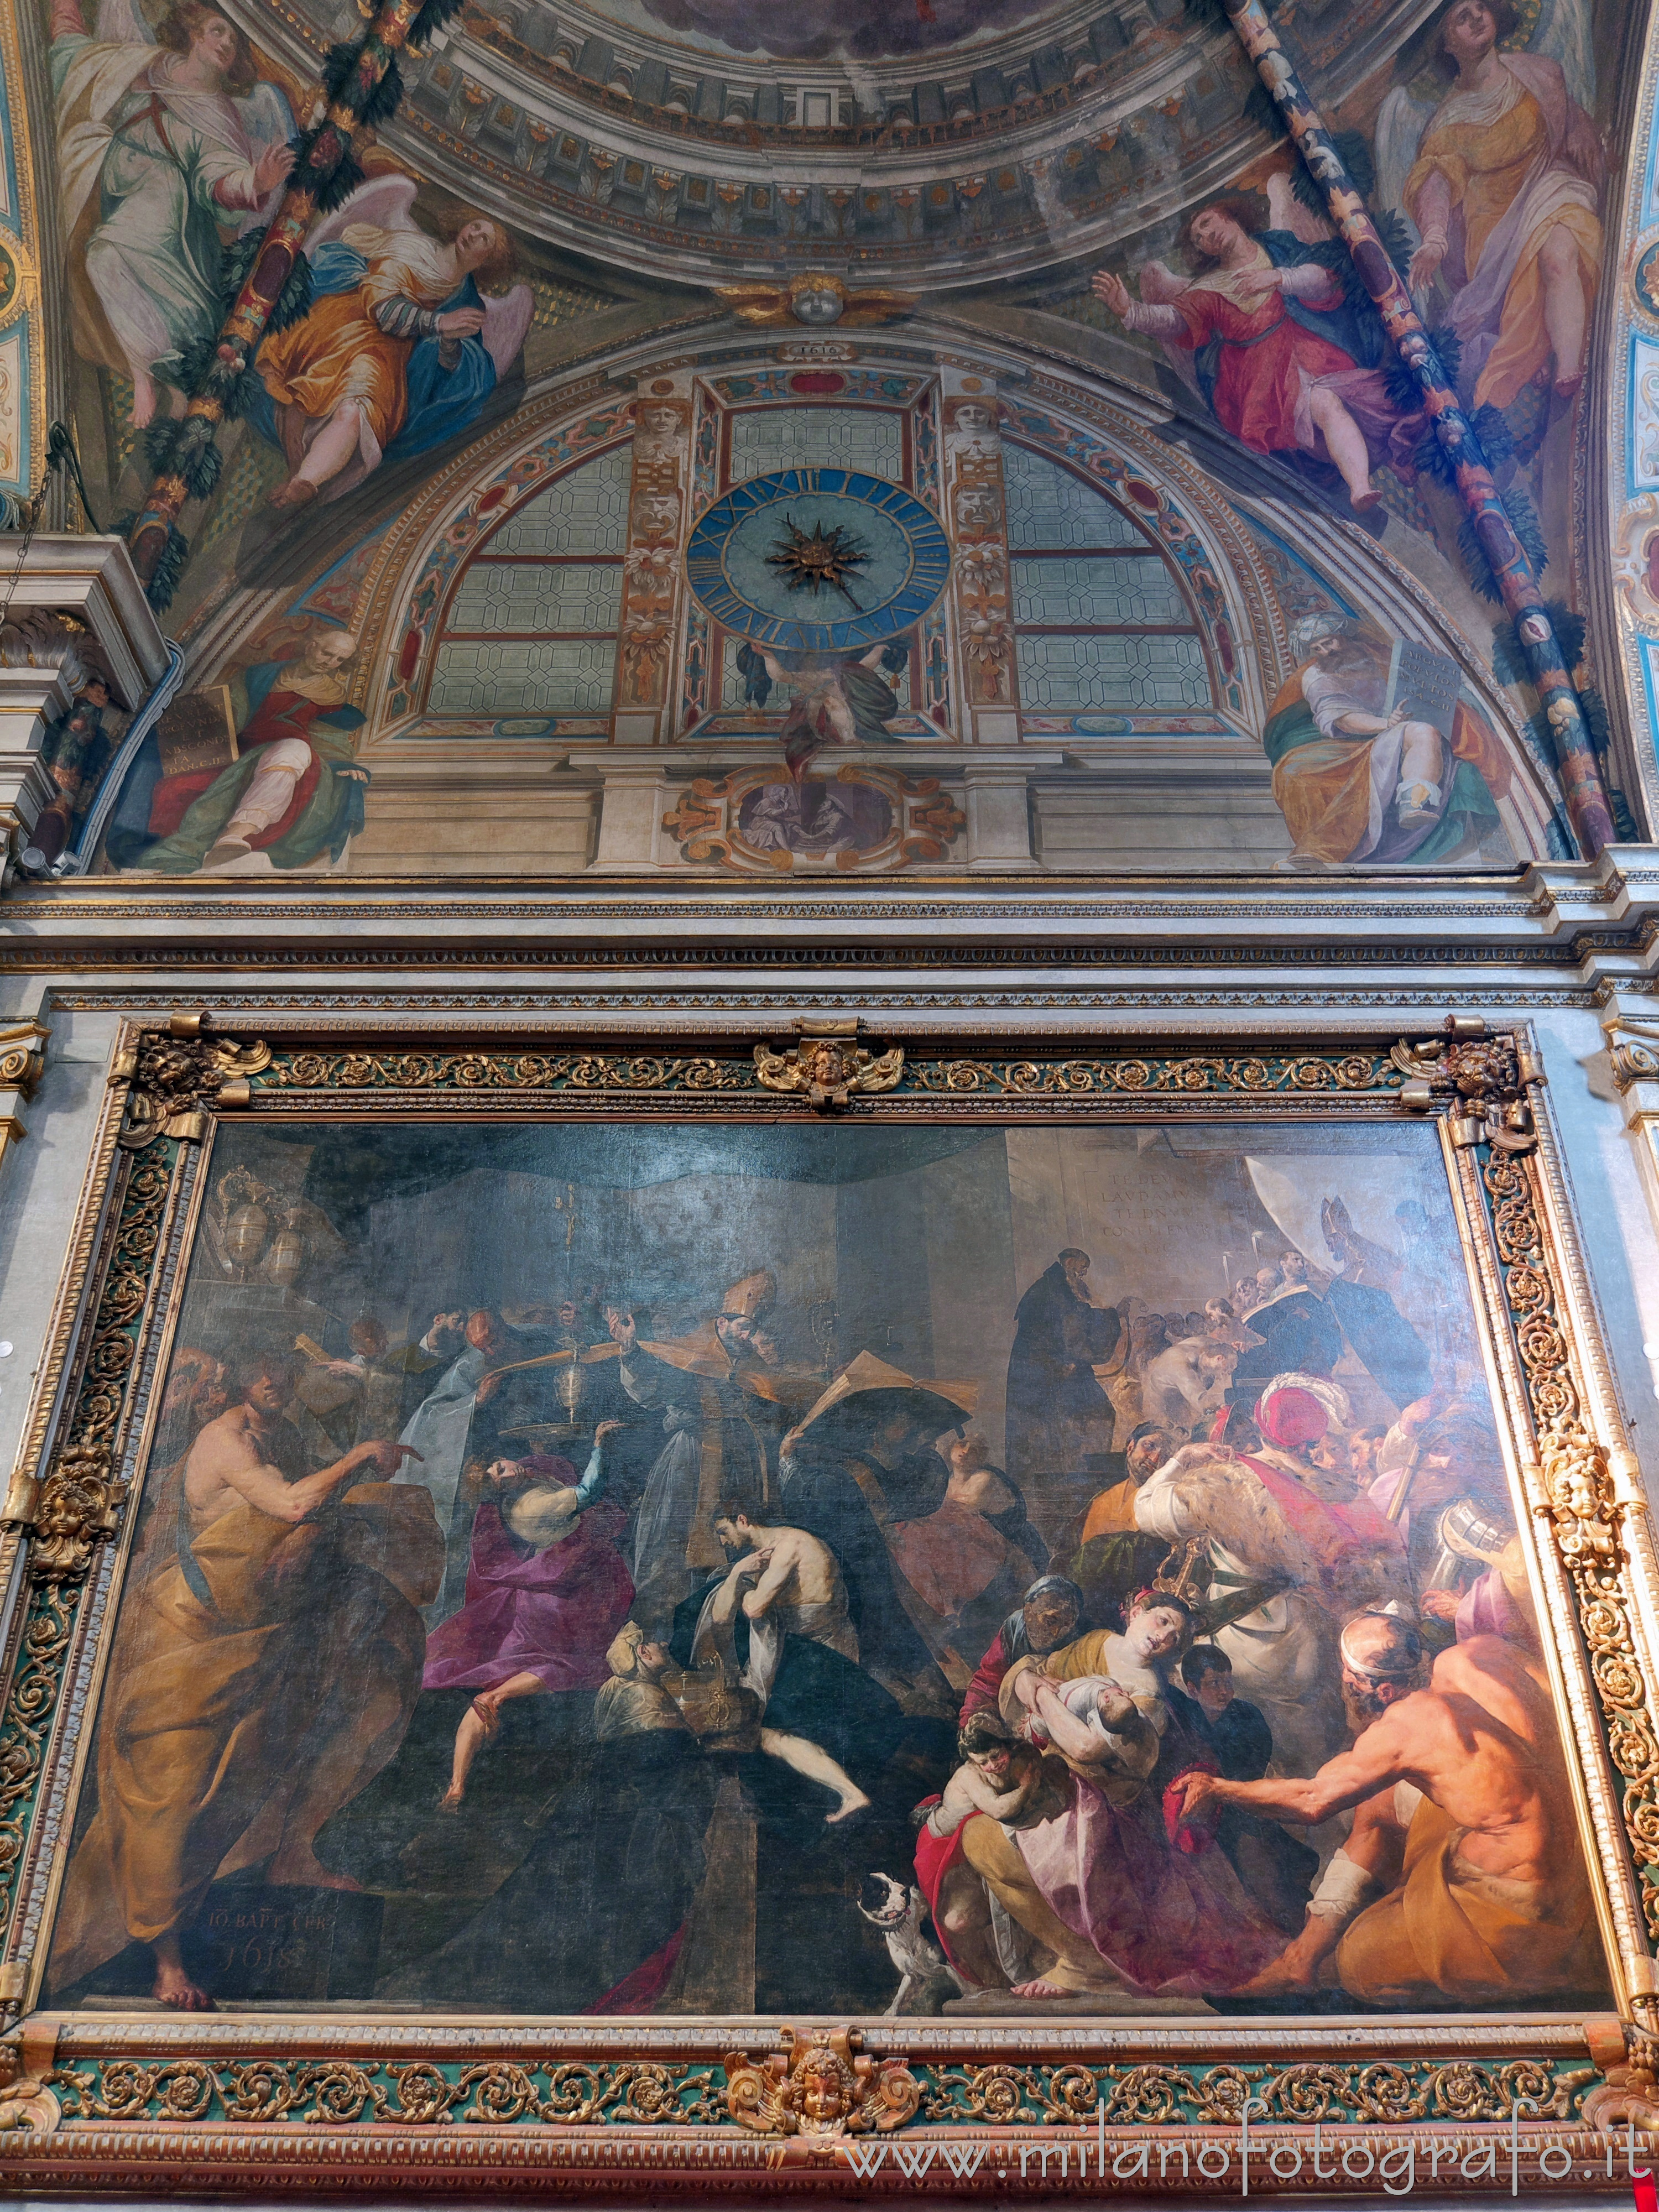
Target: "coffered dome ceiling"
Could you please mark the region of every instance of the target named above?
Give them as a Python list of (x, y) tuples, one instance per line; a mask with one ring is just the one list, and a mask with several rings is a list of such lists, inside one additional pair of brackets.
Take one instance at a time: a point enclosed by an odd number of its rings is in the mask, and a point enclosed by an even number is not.
[[(1143, 232), (1230, 179), (1280, 139), (1246, 114), (1255, 80), (1231, 31), (1202, 0), (616, 0), (606, 8), (556, 0), (486, 0), (405, 72), (409, 95), (385, 140), (422, 172), (528, 232), (658, 279), (720, 283), (811, 268), (933, 291), (1025, 275)], [(1308, 73), (1330, 108), (1386, 61), (1426, 11), (1421, 0), (1328, 1), (1298, 9), (1296, 28)], [(331, 40), (355, 31), (356, 9), (314, 0), (238, 0), (246, 26), (308, 71)]]

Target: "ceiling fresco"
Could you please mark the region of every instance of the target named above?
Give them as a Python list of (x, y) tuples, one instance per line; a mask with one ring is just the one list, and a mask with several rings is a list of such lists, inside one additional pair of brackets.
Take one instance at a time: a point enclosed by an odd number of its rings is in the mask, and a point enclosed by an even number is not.
[[(763, 8), (753, 0), (478, 0), (418, 36), (340, 180), (299, 221), (296, 272), (253, 346), (222, 338), (329, 61), (363, 18), (334, 0), (40, 0), (49, 31), (72, 415), (92, 507), (123, 518), (166, 495), (167, 626), (187, 657), (183, 702), (159, 731), (91, 707), (66, 746), (58, 868), (239, 875), (747, 870), (753, 873), (1500, 867), (1573, 850), (1575, 804), (1534, 630), (1564, 665), (1621, 831), (1643, 784), (1605, 694), (1584, 561), (1593, 335), (1613, 207), (1626, 13), (1612, 0), (1282, 0), (1269, 27), (1432, 348), (1443, 392), (1480, 441), (1492, 523), (1484, 534), (1428, 404), (1243, 44), (1211, 0), (900, 0)], [(1522, 548), (1539, 609), (1522, 622), (1501, 548)]]
[[(848, 278), (878, 269), (884, 281), (956, 289), (1052, 266), (1143, 230), (1282, 143), (1236, 39), (1207, 0), (1068, 0), (1044, 9), (977, 8), (965, 43), (966, 12), (942, 0), (867, 1), (870, 33), (892, 45), (883, 55), (860, 44), (858, 6), (763, 9), (757, 1), (634, 0), (605, 11), (528, 0), (487, 0), (404, 66), (405, 100), (383, 141), (434, 179), (539, 237), (592, 252), (646, 277), (734, 282), (770, 268), (828, 267)], [(1337, 100), (1389, 58), (1423, 13), (1419, 0), (1358, 0), (1334, 23), (1310, 9), (1305, 50)], [(227, 0), (240, 21), (303, 77), (349, 24), (329, 0)], [(724, 42), (765, 19), (771, 45), (746, 51)], [(841, 24), (840, 45), (819, 50), (830, 22)]]

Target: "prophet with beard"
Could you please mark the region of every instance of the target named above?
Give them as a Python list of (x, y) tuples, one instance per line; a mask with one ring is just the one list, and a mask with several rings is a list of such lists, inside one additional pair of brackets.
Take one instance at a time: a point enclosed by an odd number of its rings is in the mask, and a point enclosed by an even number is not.
[(308, 1473), (299, 1433), (283, 1416), (295, 1376), (291, 1355), (250, 1358), (238, 1374), (234, 1404), (200, 1430), (130, 1578), (96, 1746), (97, 1812), (74, 1853), (54, 1942), (54, 1984), (62, 1989), (117, 1954), (130, 1937), (153, 1949), (157, 2001), (181, 2012), (213, 2009), (213, 1999), (185, 1970), (179, 1943), (214, 1880), (266, 1862), (270, 1882), (322, 1889), (351, 1887), (319, 1862), (313, 1844), (325, 1821), (383, 1769), (404, 1735), (418, 1692), (423, 1638), (417, 1609), (435, 1586), (442, 1548), (426, 1498), (385, 1480), (409, 1450), (386, 1439), (365, 1441), (329, 1467)]

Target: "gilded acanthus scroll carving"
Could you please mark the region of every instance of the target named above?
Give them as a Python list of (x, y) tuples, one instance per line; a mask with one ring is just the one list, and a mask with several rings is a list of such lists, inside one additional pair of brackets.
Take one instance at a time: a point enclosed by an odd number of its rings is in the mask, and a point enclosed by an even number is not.
[(1498, 1152), (1514, 1155), (1532, 1151), (1537, 1135), (1527, 1093), (1530, 1086), (1546, 1080), (1540, 1062), (1508, 1033), (1487, 1036), (1480, 1018), (1449, 1016), (1443, 1036), (1397, 1044), (1390, 1057), (1407, 1079), (1400, 1095), (1403, 1106), (1425, 1112), (1449, 1094), (1455, 1102), (1450, 1121), (1453, 1142), (1463, 1149), (1486, 1142)]
[[(1628, 1514), (1645, 1510), (1632, 1454), (1598, 1437), (1591, 1427), (1557, 1276), (1559, 1261), (1547, 1238), (1536, 1130), (1528, 1091), (1545, 1079), (1534, 1056), (1509, 1033), (1486, 1036), (1479, 1019), (1453, 1017), (1442, 1037), (1396, 1045), (1393, 1060), (1407, 1076), (1401, 1103), (1420, 1112), (1448, 1104), (1451, 1142), (1462, 1150), (1486, 1149), (1474, 1164), (1492, 1233), (1501, 1283), (1534, 1424), (1542, 1498), (1534, 1505), (1572, 1587), (1612, 1761), (1624, 1784), (1622, 1812), (1650, 1938), (1659, 1938), (1659, 1742), (1633, 1633), (1624, 1527)], [(1636, 1961), (1632, 2002), (1638, 2007), (1656, 2003), (1654, 1962)]]

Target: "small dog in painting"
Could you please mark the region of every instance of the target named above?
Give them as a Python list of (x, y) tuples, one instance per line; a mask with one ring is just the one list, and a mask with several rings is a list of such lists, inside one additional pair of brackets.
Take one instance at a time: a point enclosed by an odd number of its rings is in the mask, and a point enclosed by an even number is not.
[(933, 1926), (927, 1902), (920, 1890), (878, 1870), (866, 1875), (860, 1891), (860, 1909), (866, 1919), (884, 1932), (890, 1956), (902, 1976), (898, 1990), (886, 2009), (886, 2017), (913, 2014), (938, 2015), (947, 1998), (963, 1993), (966, 1985), (946, 1958)]

